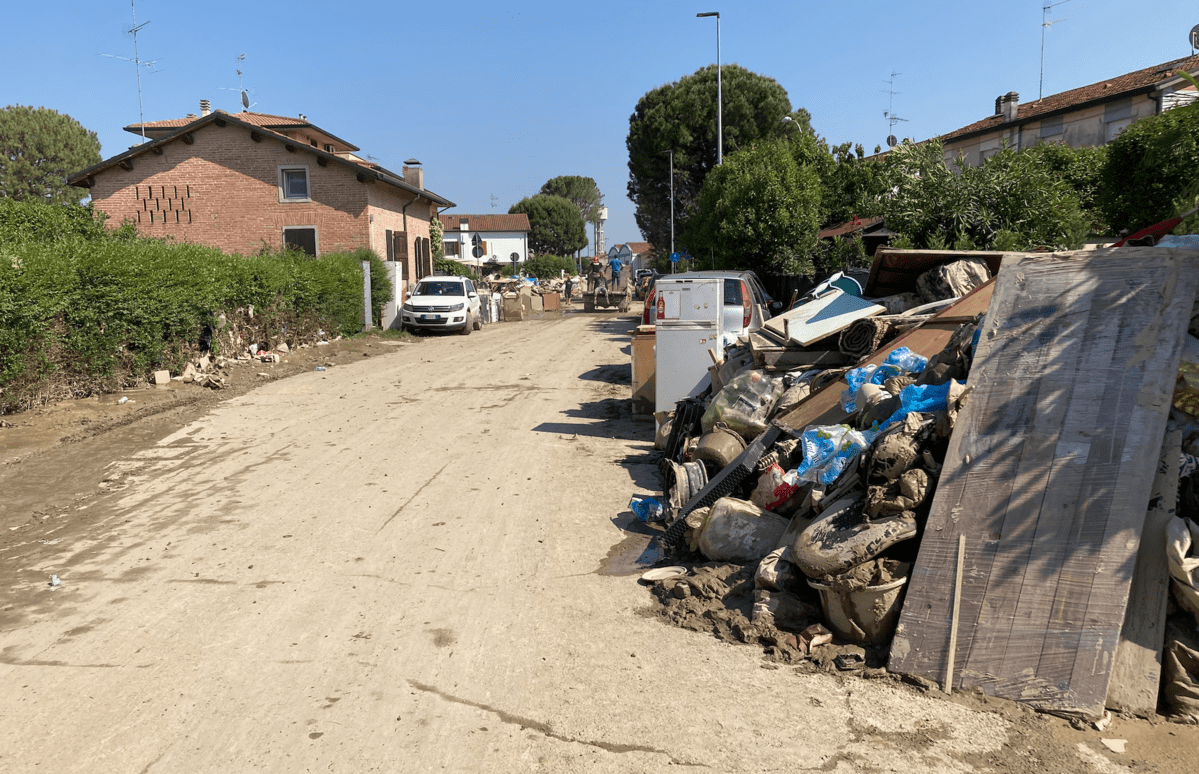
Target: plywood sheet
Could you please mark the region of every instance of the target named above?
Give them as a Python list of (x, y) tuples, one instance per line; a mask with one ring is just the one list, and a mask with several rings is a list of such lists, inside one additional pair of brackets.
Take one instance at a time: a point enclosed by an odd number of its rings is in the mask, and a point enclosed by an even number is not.
[(1103, 710), (1185, 330), (1199, 272), (1199, 251), (1127, 249), (1005, 257), (968, 382), (973, 390), (951, 440), (891, 651), (890, 669), (943, 682), (947, 676), (950, 609), (959, 535), (967, 538), (953, 685), (1021, 701), (1043, 709), (1097, 717)]

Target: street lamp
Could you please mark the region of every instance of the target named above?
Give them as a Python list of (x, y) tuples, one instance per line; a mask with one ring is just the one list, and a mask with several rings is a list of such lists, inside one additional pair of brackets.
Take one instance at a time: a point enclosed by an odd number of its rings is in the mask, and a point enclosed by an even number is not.
[(712, 17), (716, 17), (717, 25), (717, 54), (718, 76), (718, 89), (717, 93), (718, 109), (718, 165), (722, 165), (723, 153), (722, 114), (721, 62), (720, 53), (720, 12), (705, 12), (697, 14), (697, 18)]
[[(659, 152), (659, 156), (662, 152), (669, 154), (670, 168), (670, 216), (671, 232), (670, 251), (672, 255), (675, 251), (674, 246), (674, 206), (673, 165), (673, 148), (668, 150)], [(673, 272), (673, 262), (672, 264), (672, 274)]]

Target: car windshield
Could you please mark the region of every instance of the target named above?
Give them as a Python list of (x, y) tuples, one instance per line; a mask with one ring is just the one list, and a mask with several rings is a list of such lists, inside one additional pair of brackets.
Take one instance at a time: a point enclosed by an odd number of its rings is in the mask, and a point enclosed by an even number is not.
[(424, 296), (461, 296), (465, 295), (462, 283), (457, 281), (431, 281), (419, 283), (416, 289), (415, 295)]

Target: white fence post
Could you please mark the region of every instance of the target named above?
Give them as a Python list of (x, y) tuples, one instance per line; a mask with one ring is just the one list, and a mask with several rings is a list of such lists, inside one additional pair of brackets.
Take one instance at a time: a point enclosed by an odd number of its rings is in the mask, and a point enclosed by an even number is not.
[(364, 289), (363, 324), (362, 331), (370, 331), (373, 327), (372, 320), (371, 297), (371, 274), (369, 261), (363, 260), (362, 263), (364, 283)]

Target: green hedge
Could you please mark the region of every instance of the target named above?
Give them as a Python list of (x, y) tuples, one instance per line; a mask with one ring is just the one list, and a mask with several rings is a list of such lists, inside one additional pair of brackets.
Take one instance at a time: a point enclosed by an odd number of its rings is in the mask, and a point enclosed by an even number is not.
[[(369, 250), (312, 258), (296, 251), (252, 256), (229, 255), (210, 247), (133, 237), (128, 230), (107, 233), (87, 208), (0, 202), (0, 396), (0, 413), (22, 409), (51, 399), (107, 392), (146, 378), (152, 370), (167, 368), (175, 372), (211, 338), (217, 351), (255, 342), (301, 341), (316, 337), (320, 330), (331, 336), (357, 333), (362, 328), (362, 259), (371, 261), (372, 308), (375, 312), (392, 297), (382, 261)], [(232, 334), (234, 324), (212, 336), (218, 315), (223, 312), (251, 340), (238, 342)]]

